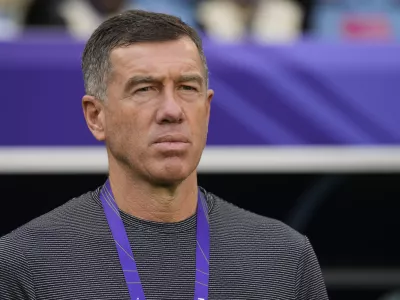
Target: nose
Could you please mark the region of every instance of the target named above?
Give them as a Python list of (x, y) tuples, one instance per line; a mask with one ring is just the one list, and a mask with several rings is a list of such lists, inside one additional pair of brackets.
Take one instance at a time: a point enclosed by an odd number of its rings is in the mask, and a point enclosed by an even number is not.
[(156, 117), (157, 123), (161, 124), (166, 123), (181, 123), (184, 119), (184, 113), (180, 104), (175, 97), (174, 93), (173, 92), (165, 91), (159, 109), (158, 109)]

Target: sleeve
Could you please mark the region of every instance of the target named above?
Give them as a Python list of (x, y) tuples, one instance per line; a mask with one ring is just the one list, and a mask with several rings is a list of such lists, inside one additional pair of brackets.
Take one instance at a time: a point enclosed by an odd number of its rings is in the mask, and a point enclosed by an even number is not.
[(297, 271), (296, 280), (296, 300), (328, 300), (328, 297), (326, 288), (319, 263), (315, 253), (307, 237), (305, 237), (305, 241), (302, 255), (300, 259)]
[(27, 300), (36, 300), (32, 276), (26, 260), (23, 253), (18, 244), (14, 242), (11, 235), (0, 238), (0, 299)]

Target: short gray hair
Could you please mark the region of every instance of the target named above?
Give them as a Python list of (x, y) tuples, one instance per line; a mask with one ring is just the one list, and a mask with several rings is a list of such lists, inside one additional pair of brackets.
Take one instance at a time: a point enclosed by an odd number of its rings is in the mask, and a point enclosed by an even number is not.
[(110, 60), (110, 54), (113, 49), (121, 47), (126, 47), (139, 42), (157, 42), (175, 40), (187, 36), (193, 41), (197, 48), (201, 59), (204, 65), (207, 85), (208, 85), (208, 69), (206, 59), (202, 45), (202, 41), (196, 30), (185, 23), (178, 17), (160, 13), (149, 12), (138, 10), (128, 10), (103, 22), (94, 32), (89, 39), (85, 47), (82, 58), (82, 68), (86, 93), (100, 100), (106, 100), (108, 77), (112, 68)]

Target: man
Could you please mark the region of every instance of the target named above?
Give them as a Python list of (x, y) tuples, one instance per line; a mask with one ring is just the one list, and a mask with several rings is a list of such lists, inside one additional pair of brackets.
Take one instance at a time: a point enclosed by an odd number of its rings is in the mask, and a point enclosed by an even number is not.
[(97, 190), (71, 200), (64, 205), (16, 230), (0, 240), (0, 299), (146, 299), (281, 299), (327, 299), (326, 291), (316, 257), (307, 238), (278, 221), (257, 215), (236, 207), (197, 186), (196, 168), (206, 143), (211, 101), (214, 92), (208, 89), (208, 72), (200, 38), (192, 28), (173, 16), (139, 11), (128, 11), (104, 22), (91, 36), (84, 51), (82, 64), (87, 95), (83, 96), (83, 111), (88, 126), (95, 138), (106, 143), (109, 162), (109, 180)]

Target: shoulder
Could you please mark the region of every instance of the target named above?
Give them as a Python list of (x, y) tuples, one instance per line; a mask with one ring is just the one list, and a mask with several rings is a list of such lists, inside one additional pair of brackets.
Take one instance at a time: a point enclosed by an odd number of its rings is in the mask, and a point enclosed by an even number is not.
[(23, 246), (18, 242), (16, 235), (8, 235), (0, 238), (0, 299), (35, 299), (35, 291), (30, 266), (25, 256)]
[(212, 199), (211, 213), (215, 214), (219, 221), (241, 229), (240, 231), (246, 231), (253, 230), (268, 235), (272, 238), (277, 238), (279, 237), (300, 242), (304, 245), (306, 241), (305, 236), (281, 221), (246, 210), (226, 201), (223, 199), (211, 193), (207, 192), (207, 197)]
[(42, 270), (44, 265), (49, 262), (54, 260), (54, 257), (58, 255), (62, 249), (68, 249), (68, 244), (71, 244), (70, 240), (79, 230), (81, 217), (77, 217), (84, 211), (88, 201), (87, 194), (69, 201), (65, 204), (41, 216), (36, 218), (6, 235), (0, 238), (0, 299), (35, 299), (35, 281), (37, 277), (37, 271)]
[(92, 199), (94, 192), (89, 192), (72, 199), (62, 205), (43, 215), (36, 218), (14, 230), (10, 233), (0, 238), (0, 252), (4, 250), (7, 244), (21, 247), (24, 249), (30, 249), (30, 247), (46, 243), (45, 239), (57, 238), (58, 237), (62, 238), (63, 234), (70, 232), (76, 232), (87, 227), (88, 225), (92, 224), (100, 216), (102, 211), (100, 206)]
[(296, 297), (311, 285), (322, 287), (320, 276), (309, 277), (308, 274), (320, 274), (319, 266), (307, 237), (289, 226), (278, 220), (257, 214), (238, 207), (208, 192), (207, 196), (212, 204), (210, 212), (210, 232), (211, 242), (214, 246), (213, 254), (225, 263), (220, 266), (228, 274), (234, 272), (230, 265), (237, 269), (246, 270), (247, 274), (262, 285), (269, 284), (273, 286), (285, 287), (293, 299), (305, 299)]
[(25, 262), (24, 251), (20, 244), (17, 241), (17, 236), (11, 234), (0, 238), (0, 274), (15, 272), (15, 270), (22, 271), (24, 274), (27, 269)]
[[(75, 259), (74, 252), (87, 250), (87, 243), (99, 245), (109, 238), (106, 228), (107, 223), (100, 203), (97, 203), (95, 198), (96, 192), (90, 192), (70, 200), (63, 205), (31, 221), (0, 238), (0, 299), (35, 299), (35, 283), (48, 279), (49, 274), (54, 274), (54, 269), (61, 269), (70, 264), (69, 257)], [(86, 253), (83, 258), (87, 258)]]
[(302, 234), (281, 221), (251, 212), (226, 201), (211, 193), (207, 193), (207, 197), (213, 198), (213, 204), (211, 212), (214, 216), (219, 232), (225, 231), (235, 238), (254, 243), (254, 241), (263, 242), (270, 244), (273, 244), (276, 249), (288, 249), (288, 247), (299, 253), (303, 251), (307, 243), (307, 238)]
[[(241, 270), (242, 282), (251, 277), (251, 284), (257, 284), (261, 286), (269, 286), (270, 297), (257, 297), (261, 298), (278, 298), (284, 294), (288, 295), (287, 299), (328, 299), (320, 267), (317, 258), (307, 237), (280, 221), (275, 219), (259, 215), (231, 204), (212, 194), (206, 193), (212, 205), (210, 211), (210, 225), (211, 241), (214, 246), (213, 254), (217, 261), (224, 262), (218, 266), (222, 274), (236, 274), (238, 269)], [(225, 278), (226, 282), (230, 282), (232, 278)]]

